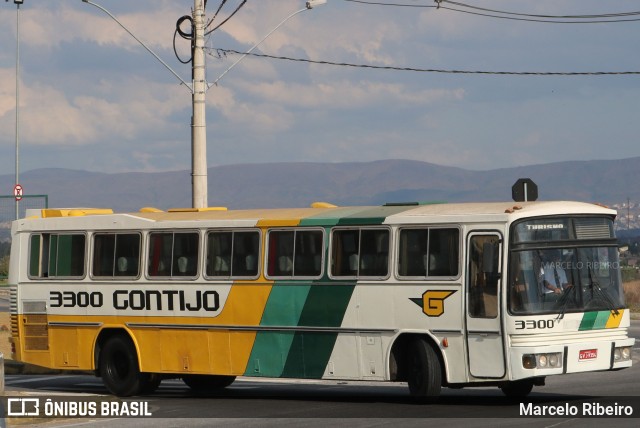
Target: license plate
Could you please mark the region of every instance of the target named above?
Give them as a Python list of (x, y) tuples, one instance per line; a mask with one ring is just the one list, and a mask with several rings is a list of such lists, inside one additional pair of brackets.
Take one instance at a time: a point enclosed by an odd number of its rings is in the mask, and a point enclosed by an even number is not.
[(586, 350), (581, 350), (579, 353), (579, 361), (583, 361), (595, 359), (597, 358), (597, 349), (590, 349)]

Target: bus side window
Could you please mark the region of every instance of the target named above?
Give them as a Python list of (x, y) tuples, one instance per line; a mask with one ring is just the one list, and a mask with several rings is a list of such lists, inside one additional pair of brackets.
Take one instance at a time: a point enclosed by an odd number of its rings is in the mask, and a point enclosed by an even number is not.
[(268, 257), (267, 274), (270, 276), (293, 276), (294, 237), (294, 231), (270, 231), (268, 235)]
[(93, 238), (93, 255), (92, 272), (93, 276), (110, 277), (114, 275), (114, 264), (115, 246), (116, 234), (95, 234)]
[(372, 276), (383, 277), (387, 275), (388, 269), (389, 237), (389, 230), (371, 230), (365, 229), (361, 231), (361, 239), (359, 276)]
[(334, 230), (332, 244), (331, 275), (337, 276), (362, 277), (366, 276), (375, 277), (384, 277), (388, 275), (389, 247), (389, 230), (385, 229), (363, 228), (362, 229)]
[(30, 244), (29, 267), (29, 276), (35, 278), (47, 276), (42, 268), (42, 251), (43, 247), (41, 244), (42, 239), (42, 235), (38, 234), (33, 234), (30, 238)]
[(57, 277), (72, 278), (83, 278), (85, 271), (85, 234), (55, 234), (43, 233), (32, 235), (30, 246), (29, 275), (33, 278), (53, 278)]
[(409, 228), (400, 230), (398, 264), (398, 275), (409, 277), (454, 277), (459, 274), (459, 229), (455, 228)]
[(428, 241), (428, 229), (404, 229), (400, 231), (399, 245), (400, 249), (398, 257), (398, 261), (399, 267), (398, 272), (400, 276), (418, 277), (422, 277), (426, 276), (428, 261), (427, 249)]
[(236, 231), (234, 234), (233, 241), (232, 276), (237, 277), (254, 277), (258, 275), (259, 246), (260, 236), (257, 231), (244, 231), (240, 232)]
[(199, 241), (197, 233), (174, 233), (172, 269), (171, 275), (176, 276), (193, 277), (197, 275), (198, 259), (198, 251)]
[(139, 273), (140, 247), (140, 234), (136, 233), (129, 234), (121, 233), (100, 233), (93, 236), (93, 252), (92, 275), (95, 277), (137, 277)]
[(356, 276), (359, 262), (359, 230), (337, 230), (333, 232), (331, 274), (334, 276)]
[[(468, 306), (469, 316), (477, 318), (496, 318), (498, 314), (497, 303), (497, 292), (499, 275), (498, 268), (499, 246), (497, 236), (493, 235), (482, 236), (476, 235), (471, 238), (469, 248), (470, 253), (469, 257)], [(492, 256), (490, 261), (488, 256), (489, 252)], [(492, 266), (487, 266), (488, 260)]]
[(197, 275), (198, 259), (198, 249), (199, 235), (195, 232), (182, 232), (178, 233), (168, 232), (154, 232), (150, 234), (149, 243), (149, 256), (148, 275), (155, 277), (193, 277)]
[(173, 233), (154, 233), (149, 234), (149, 252), (148, 275), (151, 276), (170, 276), (171, 262), (170, 264), (173, 241)]
[(322, 267), (323, 233), (318, 230), (301, 231), (297, 230), (295, 236), (294, 274), (296, 276), (316, 277), (321, 275)]
[(260, 238), (259, 232), (255, 231), (212, 231), (207, 234), (207, 243), (206, 276), (212, 278), (220, 278), (241, 277), (252, 278), (258, 276), (258, 267)]
[(268, 237), (268, 252), (267, 275), (277, 277), (317, 277), (321, 275), (322, 269), (321, 262), (322, 258), (323, 238), (323, 233), (319, 230), (274, 230), (269, 232)]
[(210, 232), (207, 236), (207, 252), (206, 275), (212, 277), (229, 277), (231, 274), (231, 257), (233, 232)]
[(114, 276), (138, 277), (140, 273), (140, 261), (141, 235), (138, 233), (132, 233), (130, 234), (117, 234), (116, 239), (114, 265)]
[(457, 276), (459, 267), (459, 229), (443, 229), (435, 228), (429, 230), (429, 261), (428, 276)]

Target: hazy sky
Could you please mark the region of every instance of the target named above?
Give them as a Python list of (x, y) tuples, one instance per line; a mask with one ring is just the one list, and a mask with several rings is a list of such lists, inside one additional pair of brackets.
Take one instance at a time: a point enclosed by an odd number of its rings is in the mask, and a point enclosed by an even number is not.
[[(298, 161), (338, 162), (389, 159), (411, 159), (477, 170), (569, 160), (613, 159), (640, 156), (639, 131), (640, 75), (586, 76), (523, 76), (414, 72), (315, 64), (249, 56), (207, 92), (208, 166), (253, 162)], [(80, 0), (26, 0), (20, 10), (21, 99), (20, 115), (21, 171), (47, 167), (61, 167), (104, 172), (190, 170), (190, 92), (108, 16)], [(327, 4), (295, 16), (269, 37), (255, 52), (306, 60), (425, 69), (536, 72), (640, 71), (640, 21), (588, 24), (547, 23), (492, 18), (446, 9), (434, 9), (432, 0), (378, 0), (415, 7), (374, 5), (342, 0), (328, 0)], [(245, 51), (305, 2), (300, 0), (249, 0), (241, 10), (208, 38), (207, 79), (212, 83), (238, 56), (218, 56), (216, 48)], [(191, 12), (193, 0), (98, 0), (189, 82), (191, 66), (178, 63), (173, 48), (175, 21)], [(14, 173), (16, 5), (0, 2), (0, 142), (0, 174)], [(638, 1), (546, 0), (461, 0), (468, 5), (520, 13), (543, 15), (590, 15), (640, 11)], [(212, 25), (222, 22), (242, 1), (229, 0)], [(183, 59), (189, 58), (189, 42), (177, 37), (177, 51)], [(207, 17), (212, 18), (221, 0), (208, 0)], [(466, 11), (474, 10), (444, 2), (441, 6)], [(640, 14), (607, 19), (640, 19)]]

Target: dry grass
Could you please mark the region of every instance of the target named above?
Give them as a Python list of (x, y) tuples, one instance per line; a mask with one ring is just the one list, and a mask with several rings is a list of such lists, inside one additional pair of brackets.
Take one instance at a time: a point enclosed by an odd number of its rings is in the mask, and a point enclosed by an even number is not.
[(625, 282), (623, 285), (624, 289), (625, 301), (627, 306), (634, 311), (640, 311), (640, 280), (633, 280), (635, 281)]

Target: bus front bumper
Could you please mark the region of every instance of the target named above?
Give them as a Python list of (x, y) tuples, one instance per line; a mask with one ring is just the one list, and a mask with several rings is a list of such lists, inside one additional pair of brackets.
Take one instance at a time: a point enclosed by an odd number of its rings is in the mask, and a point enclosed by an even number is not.
[(511, 373), (511, 381), (533, 377), (556, 375), (568, 373), (573, 373), (612, 370), (632, 367), (632, 352), (635, 339), (631, 338), (625, 340), (572, 343), (565, 345), (539, 346), (526, 346), (512, 347), (509, 354)]

